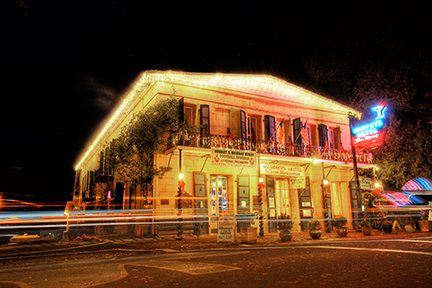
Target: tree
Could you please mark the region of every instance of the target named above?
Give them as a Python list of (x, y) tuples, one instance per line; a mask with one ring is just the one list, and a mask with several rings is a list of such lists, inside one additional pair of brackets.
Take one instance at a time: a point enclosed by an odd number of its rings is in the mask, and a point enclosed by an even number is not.
[[(370, 107), (384, 101), (388, 106), (389, 124), (386, 130), (385, 141), (384, 145), (374, 150), (374, 162), (379, 168), (377, 175), (379, 179), (383, 180), (387, 189), (399, 189), (410, 179), (416, 177), (430, 177), (432, 173), (432, 141), (431, 137), (432, 111), (432, 88), (429, 84), (432, 76), (430, 69), (416, 61), (409, 62), (401, 61), (396, 64), (384, 61), (380, 62), (370, 62), (365, 65), (353, 64), (351, 67), (347, 61), (343, 66), (340, 59), (332, 67), (327, 60), (321, 64), (317, 61), (309, 62), (306, 69), (313, 80), (332, 88), (326, 93), (345, 94), (351, 94), (350, 100), (351, 106), (363, 112), (367, 112)], [(339, 85), (339, 91), (334, 90)], [(350, 75), (344, 78), (343, 75)]]
[[(354, 106), (362, 111), (366, 111), (370, 107), (382, 101), (388, 104), (389, 124), (386, 130), (385, 142), (383, 146), (375, 150), (375, 162), (378, 166), (377, 176), (388, 184), (388, 188), (399, 189), (410, 179), (416, 177), (429, 177), (432, 171), (431, 144), (429, 135), (430, 125), (428, 117), (432, 111), (425, 100), (429, 95), (425, 95), (415, 78), (415, 73), (407, 66), (401, 66), (390, 68), (379, 65), (372, 65), (364, 68), (363, 73), (358, 74), (352, 102)], [(424, 113), (416, 113), (420, 110)]]
[(178, 119), (178, 100), (171, 96), (171, 98), (157, 102), (144, 111), (137, 113), (132, 119), (123, 129), (120, 136), (112, 140), (109, 145), (113, 161), (113, 166), (117, 179), (138, 186), (143, 193), (144, 201), (144, 205), (149, 204), (148, 197), (152, 190), (151, 184), (154, 176), (161, 176), (172, 168), (168, 167), (154, 167), (154, 153), (164, 150), (171, 144), (169, 143), (178, 132), (179, 128)]

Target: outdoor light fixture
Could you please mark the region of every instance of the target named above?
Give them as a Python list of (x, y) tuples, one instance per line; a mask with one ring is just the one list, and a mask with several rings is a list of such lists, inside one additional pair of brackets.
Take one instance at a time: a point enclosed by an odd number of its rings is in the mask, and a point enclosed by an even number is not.
[(264, 179), (261, 177), (260, 176), (259, 181), (260, 185), (262, 183), (264, 183)]
[(312, 160), (313, 165), (314, 164), (320, 163), (320, 159), (314, 158)]
[(181, 171), (179, 174), (179, 180), (183, 180), (184, 179), (184, 175)]
[(329, 180), (327, 179), (323, 179), (323, 185), (325, 186), (329, 185)]
[(376, 181), (375, 183), (374, 181), (374, 188), (381, 188), (382, 186), (380, 182)]

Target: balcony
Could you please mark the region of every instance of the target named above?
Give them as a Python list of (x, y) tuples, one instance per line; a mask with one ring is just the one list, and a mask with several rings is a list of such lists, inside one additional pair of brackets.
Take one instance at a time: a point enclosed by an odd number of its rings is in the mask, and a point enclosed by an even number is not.
[[(257, 153), (284, 156), (290, 156), (308, 158), (313, 158), (346, 162), (352, 162), (352, 154), (351, 150), (337, 149), (326, 147), (305, 145), (301, 144), (294, 144), (290, 143), (286, 144), (278, 143), (275, 141), (255, 141), (222, 135), (209, 135), (203, 136), (198, 133), (180, 133), (173, 141), (173, 146), (181, 146), (205, 148), (222, 148), (253, 151)], [(356, 151), (357, 163), (372, 164), (373, 157), (371, 153)]]

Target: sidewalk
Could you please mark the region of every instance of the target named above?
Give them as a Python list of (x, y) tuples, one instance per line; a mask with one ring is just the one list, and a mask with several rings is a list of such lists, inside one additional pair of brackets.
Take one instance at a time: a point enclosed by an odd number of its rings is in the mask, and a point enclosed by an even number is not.
[(335, 231), (328, 233), (323, 233), (320, 239), (315, 240), (311, 239), (308, 231), (302, 232), (292, 232), (292, 240), (287, 242), (281, 242), (278, 233), (271, 233), (267, 234), (262, 237), (258, 236), (256, 244), (243, 243), (240, 235), (238, 232), (234, 242), (217, 242), (217, 234), (196, 236), (188, 235), (184, 235), (181, 241), (174, 235), (161, 237), (157, 239), (145, 238), (138, 238), (132, 239), (119, 236), (106, 236), (106, 240), (121, 247), (125, 247), (133, 249), (141, 249), (149, 251), (154, 251), (168, 249), (178, 251), (209, 249), (213, 249), (230, 247), (249, 246), (289, 245), (297, 245), (319, 243), (334, 241), (342, 241), (388, 239), (393, 239), (403, 237), (432, 237), (432, 232), (414, 232), (412, 233), (402, 232), (386, 234), (381, 231), (373, 231), (371, 236), (364, 236), (362, 232), (357, 232), (349, 229), (347, 237), (338, 237)]
[(148, 253), (181, 252), (181, 251), (202, 250), (232, 248), (238, 247), (284, 245), (320, 244), (333, 241), (342, 241), (388, 239), (418, 237), (432, 237), (432, 232), (421, 232), (417, 231), (412, 233), (402, 232), (389, 234), (385, 234), (381, 231), (373, 231), (371, 236), (366, 236), (361, 232), (357, 232), (349, 229), (347, 237), (340, 238), (334, 231), (330, 233), (323, 233), (320, 239), (315, 240), (311, 239), (308, 232), (292, 232), (292, 240), (287, 242), (281, 242), (278, 234), (273, 232), (262, 237), (258, 236), (256, 244), (242, 243), (241, 235), (237, 233), (236, 238), (234, 242), (217, 242), (217, 234), (196, 236), (188, 235), (184, 235), (181, 241), (174, 235), (169, 235), (163, 236), (157, 239), (150, 238), (136, 237), (125, 235), (80, 236), (70, 240), (62, 240), (52, 243), (40, 243), (12, 244), (0, 245), (0, 258), (7, 257), (14, 255), (35, 255), (68, 252), (73, 253), (77, 251), (92, 251), (116, 249), (126, 251)]

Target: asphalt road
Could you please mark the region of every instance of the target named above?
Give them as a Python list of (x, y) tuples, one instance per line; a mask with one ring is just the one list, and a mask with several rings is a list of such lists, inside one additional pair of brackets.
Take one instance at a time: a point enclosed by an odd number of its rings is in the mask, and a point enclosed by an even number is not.
[(165, 249), (156, 253), (145, 253), (139, 249), (127, 250), (76, 251), (70, 254), (59, 253), (50, 255), (25, 259), (3, 259), (0, 268), (0, 287), (96, 287), (100, 288), (123, 287), (243, 287), (251, 288), (258, 287), (414, 287), (432, 287), (432, 236), (403, 238), (342, 241), (333, 241), (293, 245), (277, 243), (265, 246), (243, 245), (228, 248), (181, 252), (169, 249)]

